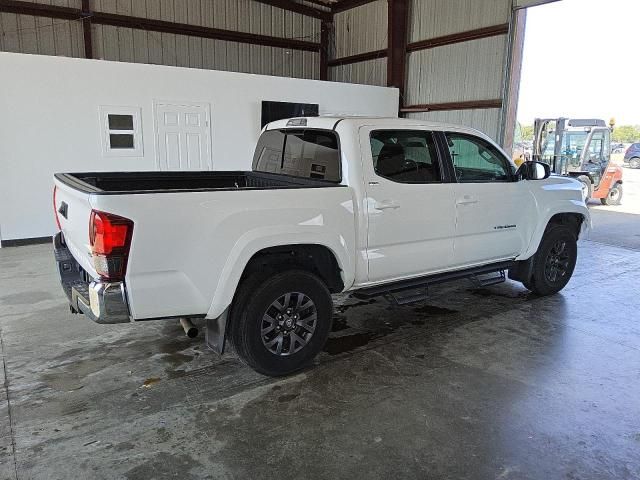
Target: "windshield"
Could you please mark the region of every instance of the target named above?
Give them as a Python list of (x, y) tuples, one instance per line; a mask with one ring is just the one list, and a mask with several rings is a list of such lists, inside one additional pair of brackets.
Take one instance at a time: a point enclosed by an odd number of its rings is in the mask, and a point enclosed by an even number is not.
[[(565, 131), (562, 141), (561, 150), (561, 155), (579, 158), (584, 148), (589, 132), (583, 131)], [(546, 142), (542, 150), (545, 157), (549, 156), (553, 156), (555, 145), (555, 131), (550, 131), (546, 138)]]
[(560, 173), (570, 171), (577, 171), (581, 169), (581, 157), (587, 140), (589, 135), (589, 131), (580, 130), (574, 131), (565, 131), (562, 138), (562, 143), (560, 147), (560, 155), (558, 161), (554, 166), (554, 155), (556, 134), (554, 130), (550, 130), (547, 134), (541, 149), (542, 153), (541, 161), (549, 164), (556, 173)]

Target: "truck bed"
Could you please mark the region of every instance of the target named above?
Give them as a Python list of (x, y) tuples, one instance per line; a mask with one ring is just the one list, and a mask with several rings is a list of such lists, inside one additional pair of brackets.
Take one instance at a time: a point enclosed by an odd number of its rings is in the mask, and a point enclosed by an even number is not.
[(247, 171), (224, 171), (158, 172), (151, 172), (60, 173), (55, 175), (56, 179), (79, 191), (92, 194), (105, 194), (110, 195), (121, 194), (199, 191), (234, 190), (309, 188), (340, 186), (335, 182), (259, 172)]

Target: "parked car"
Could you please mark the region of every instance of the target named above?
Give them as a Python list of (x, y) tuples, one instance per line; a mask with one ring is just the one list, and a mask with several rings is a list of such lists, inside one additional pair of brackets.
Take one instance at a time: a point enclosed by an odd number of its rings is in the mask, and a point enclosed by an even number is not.
[(640, 168), (640, 143), (632, 143), (626, 151), (624, 157), (623, 162), (625, 166), (629, 166), (631, 168)]
[(422, 298), (426, 285), (467, 277), (482, 285), (504, 281), (506, 274), (540, 296), (558, 293), (572, 277), (577, 253), (577, 237), (591, 223), (578, 180), (550, 175), (548, 165), (528, 161), (517, 170), (507, 154), (486, 136), (470, 128), (403, 119), (346, 118), (317, 117), (276, 121), (266, 126), (256, 146), (252, 171), (218, 172), (56, 173), (53, 203), (60, 232), (54, 238), (54, 248), (63, 287), (72, 309), (101, 324), (172, 318), (207, 318), (207, 344), (222, 353), (228, 335), (240, 358), (256, 370), (268, 375), (284, 375), (307, 365), (322, 349), (332, 325), (332, 293), (347, 292), (362, 298), (390, 294), (401, 304)]
[(617, 154), (618, 153), (623, 153), (625, 148), (623, 143), (612, 143), (611, 146), (611, 153)]

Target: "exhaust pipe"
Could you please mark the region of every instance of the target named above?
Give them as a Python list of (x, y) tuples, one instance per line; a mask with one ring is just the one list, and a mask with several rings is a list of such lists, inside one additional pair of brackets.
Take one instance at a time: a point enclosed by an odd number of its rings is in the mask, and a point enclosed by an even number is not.
[(193, 338), (197, 337), (199, 332), (197, 327), (193, 324), (191, 320), (187, 318), (180, 318), (180, 323), (185, 333), (189, 338)]

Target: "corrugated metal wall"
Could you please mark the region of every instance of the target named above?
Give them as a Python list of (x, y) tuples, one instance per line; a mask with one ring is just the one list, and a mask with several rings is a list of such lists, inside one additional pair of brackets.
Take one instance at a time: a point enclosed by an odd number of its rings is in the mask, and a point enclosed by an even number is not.
[(386, 56), (378, 59), (365, 61), (333, 67), (330, 68), (330, 80), (341, 82), (364, 84), (382, 86), (386, 86), (387, 68)]
[[(388, 9), (386, 0), (378, 0), (334, 15), (335, 42), (330, 49), (333, 58), (340, 58), (387, 48), (387, 15)], [(329, 76), (331, 80), (338, 81), (386, 86), (386, 71), (387, 67), (386, 56), (379, 59), (334, 67), (330, 68)]]
[[(407, 59), (406, 105), (501, 99), (505, 97), (504, 82), (508, 56), (508, 34), (468, 41), (409, 53)], [(409, 43), (511, 22), (512, 0), (412, 0), (410, 4), (409, 27)], [(456, 110), (407, 114), (408, 118), (419, 118), (467, 125), (483, 131), (495, 139), (500, 140), (502, 115), (501, 108), (482, 110)]]
[[(0, 16), (0, 51), (75, 57), (84, 57), (84, 48), (82, 26), (79, 21), (72, 21), (6, 13), (2, 12)], [(34, 3), (50, 4), (67, 7), (81, 8), (81, 0), (35, 0)]]
[(412, 0), (410, 4), (409, 23), (409, 43), (441, 36), (457, 33), (509, 22), (511, 10), (511, 0)]
[(406, 96), (408, 104), (422, 104), (494, 99), (501, 99), (507, 41), (506, 35), (492, 37), (408, 53), (407, 62), (407, 87)]
[(459, 110), (432, 112), (416, 113), (410, 113), (406, 114), (407, 118), (419, 119), (433, 121), (463, 125), (478, 129), (494, 139), (498, 139), (500, 131), (501, 113), (500, 109), (479, 109), (475, 110)]
[[(159, 64), (315, 79), (319, 78), (319, 53), (270, 47), (139, 30), (129, 28), (92, 25), (94, 57), (108, 60)], [(249, 0), (91, 0), (92, 10), (251, 33), (320, 42), (320, 20)], [(0, 27), (0, 50), (17, 52), (84, 57), (84, 48), (81, 22), (68, 21), (2, 13)], [(38, 2), (80, 8), (82, 0), (40, 0)]]

